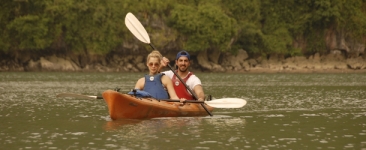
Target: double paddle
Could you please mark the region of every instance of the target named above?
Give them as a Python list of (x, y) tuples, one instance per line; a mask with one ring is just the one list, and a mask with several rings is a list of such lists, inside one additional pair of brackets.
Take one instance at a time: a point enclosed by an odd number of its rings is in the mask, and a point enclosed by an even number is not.
[[(143, 26), (140, 22), (132, 13), (128, 13), (125, 18), (125, 22), (126, 26), (136, 38), (140, 40), (141, 42), (149, 44), (155, 51), (156, 48), (150, 43), (150, 39), (149, 36), (147, 32)], [(192, 95), (196, 101), (198, 99), (197, 95), (192, 91), (182, 79), (173, 69), (168, 62), (168, 66), (170, 69), (186, 88)], [(201, 103), (201, 105), (210, 116), (212, 116), (212, 113), (208, 110), (204, 104), (205, 103)]]
[[(184, 101), (187, 103), (197, 103), (206, 104), (212, 107), (217, 108), (240, 108), (246, 105), (246, 101), (242, 99), (236, 98), (224, 98), (220, 99), (215, 99), (210, 101), (206, 101), (188, 100)], [(60, 94), (59, 94), (55, 97), (71, 97), (83, 99), (103, 99), (103, 97), (99, 96), (95, 96), (85, 95), (70, 93), (62, 93)], [(180, 102), (180, 100), (164, 99), (160, 99), (160, 101), (175, 102)]]

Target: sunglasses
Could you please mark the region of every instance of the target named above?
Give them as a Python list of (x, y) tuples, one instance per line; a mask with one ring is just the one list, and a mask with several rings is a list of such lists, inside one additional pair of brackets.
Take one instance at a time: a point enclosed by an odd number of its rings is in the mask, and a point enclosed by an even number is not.
[(158, 63), (149, 63), (148, 65), (151, 67), (155, 66), (158, 67), (161, 65)]

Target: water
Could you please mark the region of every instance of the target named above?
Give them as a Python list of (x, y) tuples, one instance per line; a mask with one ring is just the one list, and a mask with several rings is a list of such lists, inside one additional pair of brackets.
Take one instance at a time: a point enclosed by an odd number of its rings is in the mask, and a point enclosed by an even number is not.
[(99, 95), (105, 90), (119, 87), (124, 92), (128, 92), (142, 74), (138, 73), (71, 73), (49, 72), (0, 72), (0, 149), (366, 149), (366, 74), (241, 74), (201, 73), (197, 74), (202, 80), (206, 94), (211, 94), (214, 98), (233, 97), (246, 99), (248, 103), (245, 107), (234, 109), (215, 109), (212, 117), (160, 118), (141, 120), (123, 120), (111, 121), (108, 116), (108, 109), (103, 100), (89, 100), (73, 98), (55, 98), (58, 93), (73, 93), (91, 95)]

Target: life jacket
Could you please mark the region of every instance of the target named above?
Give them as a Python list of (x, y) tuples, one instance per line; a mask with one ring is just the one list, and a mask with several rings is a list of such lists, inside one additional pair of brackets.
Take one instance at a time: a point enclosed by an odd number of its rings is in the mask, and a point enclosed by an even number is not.
[(157, 99), (169, 99), (169, 97), (168, 93), (165, 89), (162, 83), (161, 78), (164, 74), (160, 74), (160, 73), (154, 76), (146, 75), (145, 76), (145, 83), (144, 88), (143, 90), (151, 94), (151, 96)]
[[(174, 73), (172, 80), (174, 88), (176, 93), (179, 98), (184, 98), (188, 100), (194, 100), (194, 97), (187, 91), (187, 87), (185, 87), (185, 86), (179, 79), (179, 77), (178, 79)], [(189, 78), (193, 73), (191, 72), (190, 71), (184, 79), (181, 79), (186, 83)]]

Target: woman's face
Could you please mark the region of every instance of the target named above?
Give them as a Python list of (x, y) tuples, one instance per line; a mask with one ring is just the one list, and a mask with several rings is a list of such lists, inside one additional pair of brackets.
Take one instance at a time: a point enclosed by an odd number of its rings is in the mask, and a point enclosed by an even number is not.
[(149, 69), (150, 73), (155, 74), (157, 73), (160, 66), (160, 62), (158, 58), (154, 57), (150, 57), (149, 61), (148, 59), (147, 65)]

